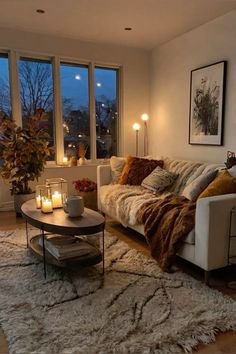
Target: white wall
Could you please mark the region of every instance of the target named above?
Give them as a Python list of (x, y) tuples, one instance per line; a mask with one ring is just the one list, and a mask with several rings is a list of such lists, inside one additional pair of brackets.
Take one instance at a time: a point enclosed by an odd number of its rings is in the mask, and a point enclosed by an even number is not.
[[(236, 10), (230, 13), (189, 32), (159, 47), (152, 51), (151, 78), (151, 118), (149, 130), (150, 134), (149, 146), (150, 150), (148, 153), (188, 159), (225, 162), (226, 150), (236, 151), (236, 49), (235, 45), (236, 31)], [(188, 144), (189, 114), (190, 88), (190, 73), (193, 69), (222, 60), (228, 60), (228, 65), (226, 87), (225, 120), (224, 146), (196, 146)]]
[[(59, 55), (65, 57), (79, 59), (99, 63), (121, 65), (123, 73), (122, 88), (122, 100), (123, 104), (122, 115), (122, 124), (121, 133), (122, 149), (121, 153), (125, 155), (135, 153), (135, 134), (132, 128), (133, 123), (138, 120), (143, 112), (149, 111), (149, 53), (144, 50), (118, 46), (96, 44), (70, 39), (41, 35), (6, 29), (0, 29), (0, 49), (6, 48), (51, 55)], [(0, 182), (0, 206), (9, 200), (8, 188)], [(88, 172), (88, 167), (79, 167), (79, 172), (82, 176)], [(60, 173), (58, 169), (54, 169), (49, 173), (55, 176), (60, 177)], [(68, 169), (67, 176), (71, 178), (70, 174), (75, 171)], [(92, 176), (96, 174), (96, 166), (93, 166)], [(140, 142), (143, 140), (141, 136)]]

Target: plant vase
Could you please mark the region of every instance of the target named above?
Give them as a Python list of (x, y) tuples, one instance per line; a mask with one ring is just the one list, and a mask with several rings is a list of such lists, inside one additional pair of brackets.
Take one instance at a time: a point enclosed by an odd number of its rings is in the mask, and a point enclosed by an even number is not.
[(93, 191), (89, 191), (85, 192), (79, 191), (77, 192), (79, 196), (83, 197), (85, 207), (96, 211), (97, 209), (97, 190)]
[(14, 202), (14, 208), (17, 216), (22, 216), (21, 213), (21, 206), (27, 201), (35, 198), (35, 193), (32, 193), (28, 194), (14, 194), (13, 198)]

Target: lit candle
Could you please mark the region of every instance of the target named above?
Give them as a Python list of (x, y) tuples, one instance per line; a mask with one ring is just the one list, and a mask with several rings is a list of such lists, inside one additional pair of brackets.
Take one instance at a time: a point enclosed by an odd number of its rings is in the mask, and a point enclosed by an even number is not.
[(46, 199), (42, 201), (42, 207), (41, 211), (44, 213), (48, 213), (53, 212), (52, 203), (52, 201), (48, 199)]
[(41, 196), (39, 195), (37, 196), (36, 197), (36, 206), (38, 209), (41, 208)]
[(67, 157), (63, 157), (63, 165), (68, 165), (68, 158)]
[(52, 196), (52, 204), (53, 208), (58, 208), (62, 207), (62, 195), (57, 191), (55, 191)]

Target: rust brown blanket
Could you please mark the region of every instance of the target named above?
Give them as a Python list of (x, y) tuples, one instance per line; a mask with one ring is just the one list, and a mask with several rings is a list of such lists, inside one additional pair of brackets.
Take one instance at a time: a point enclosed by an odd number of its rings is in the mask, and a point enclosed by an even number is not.
[(139, 211), (138, 216), (138, 221), (144, 224), (145, 237), (150, 248), (152, 257), (156, 259), (160, 267), (165, 271), (169, 270), (177, 251), (181, 245), (181, 243), (191, 230), (193, 229), (195, 221), (195, 217), (196, 203), (190, 201), (183, 196), (169, 195), (162, 200), (158, 200), (153, 202), (145, 203)]

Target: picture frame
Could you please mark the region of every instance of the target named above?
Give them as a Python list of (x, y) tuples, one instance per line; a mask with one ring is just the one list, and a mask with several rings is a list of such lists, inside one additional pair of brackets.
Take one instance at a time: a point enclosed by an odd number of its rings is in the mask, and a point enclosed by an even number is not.
[(191, 71), (190, 86), (190, 102), (189, 125), (189, 144), (194, 145), (223, 145), (224, 115), (225, 88), (226, 84), (226, 71), (227, 61), (220, 61), (215, 63), (195, 69)]

